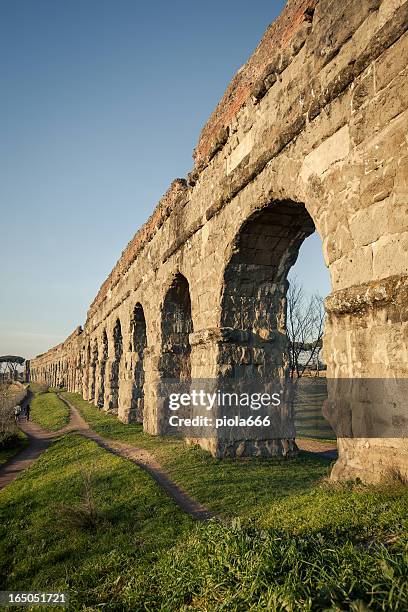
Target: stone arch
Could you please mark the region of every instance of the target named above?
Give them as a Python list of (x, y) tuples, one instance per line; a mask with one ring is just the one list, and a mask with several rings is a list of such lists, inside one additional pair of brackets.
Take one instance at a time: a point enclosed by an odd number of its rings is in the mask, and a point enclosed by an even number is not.
[(81, 393), (82, 391), (82, 367), (81, 354), (81, 350), (79, 350), (75, 360), (75, 378), (74, 376), (75, 385), (73, 391), (77, 393)]
[(113, 359), (111, 364), (110, 379), (110, 395), (108, 405), (109, 409), (117, 412), (119, 399), (119, 376), (120, 364), (123, 352), (123, 340), (121, 323), (119, 318), (117, 318), (113, 330), (112, 338), (113, 342)]
[(67, 378), (68, 368), (68, 364), (66, 359), (64, 359), (63, 364), (63, 377), (62, 384), (64, 388), (67, 388)]
[(104, 408), (105, 382), (106, 365), (108, 358), (108, 338), (106, 330), (103, 330), (101, 342), (100, 366), (99, 375), (99, 385), (96, 404), (100, 408)]
[(133, 383), (131, 403), (131, 410), (129, 416), (129, 421), (143, 422), (144, 402), (145, 363), (145, 352), (147, 345), (147, 338), (146, 321), (143, 307), (139, 302), (135, 305), (131, 322), (131, 349), (134, 358), (133, 367)]
[(88, 340), (85, 347), (84, 362), (84, 394), (87, 400), (89, 398), (90, 382), (90, 373), (91, 351), (91, 345), (90, 340)]
[(287, 347), (285, 327), (286, 317), (286, 295), (289, 284), (287, 278), (288, 272), (296, 261), (300, 247), (304, 240), (315, 231), (315, 225), (305, 205), (288, 200), (272, 203), (251, 214), (241, 226), (232, 245), (230, 258), (224, 272), (224, 280), (221, 302), (221, 327), (231, 331), (229, 335), (230, 342), (222, 344), (223, 352), (221, 362), (224, 366), (224, 372), (228, 378), (250, 379), (254, 377), (263, 377), (267, 372), (279, 377), (284, 375), (287, 364)]
[(161, 378), (184, 382), (191, 379), (191, 349), (189, 336), (193, 331), (193, 326), (189, 283), (183, 274), (178, 273), (174, 278), (164, 298), (161, 323), (162, 351), (160, 362)]
[(296, 262), (302, 242), (316, 231), (315, 224), (305, 205), (291, 200), (272, 200), (261, 208), (251, 211), (241, 223), (230, 242), (223, 277), (220, 306), (220, 340), (218, 346), (218, 384), (224, 390), (256, 393), (281, 391), (284, 401), (274, 415), (273, 426), (264, 433), (265, 439), (254, 438), (230, 439), (217, 436), (217, 456), (276, 455), (292, 455), (296, 453), (293, 405), (290, 399), (290, 389), (281, 382), (289, 375), (289, 357), (286, 333), (286, 297), (289, 284), (287, 277), (290, 269)]
[(91, 364), (90, 385), (89, 400), (94, 400), (96, 392), (96, 378), (98, 358), (98, 342), (95, 337), (92, 348), (91, 353)]

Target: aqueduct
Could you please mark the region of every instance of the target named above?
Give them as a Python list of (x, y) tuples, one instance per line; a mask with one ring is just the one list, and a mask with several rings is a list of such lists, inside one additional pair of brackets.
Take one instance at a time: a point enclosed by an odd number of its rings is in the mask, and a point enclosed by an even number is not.
[[(123, 422), (142, 420), (146, 431), (154, 435), (163, 432), (163, 410), (157, 396), (157, 384), (163, 377), (215, 379), (256, 376), (266, 370), (282, 373), (286, 364), (285, 303), (288, 270), (294, 264), (302, 241), (316, 229), (323, 240), (323, 256), (331, 274), (332, 292), (325, 302), (327, 317), (323, 350), (328, 367), (329, 413), (338, 402), (330, 405), (330, 380), (405, 378), (408, 373), (408, 0), (290, 0), (279, 18), (271, 25), (249, 61), (239, 70), (202, 132), (194, 156), (194, 168), (187, 178), (174, 181), (153, 214), (128, 245), (90, 307), (86, 322), (61, 344), (29, 362), (31, 380), (62, 384), (102, 408), (113, 410)], [(394, 434), (386, 438), (353, 436), (339, 438), (339, 458), (333, 470), (333, 478), (359, 477), (375, 481), (390, 467), (408, 476), (408, 441)], [(272, 455), (293, 452), (293, 440), (277, 439), (270, 447)], [(211, 451), (221, 456), (226, 450), (214, 439)], [(376, 413), (375, 401), (364, 404), (367, 414)], [(402, 406), (395, 405), (400, 421)]]

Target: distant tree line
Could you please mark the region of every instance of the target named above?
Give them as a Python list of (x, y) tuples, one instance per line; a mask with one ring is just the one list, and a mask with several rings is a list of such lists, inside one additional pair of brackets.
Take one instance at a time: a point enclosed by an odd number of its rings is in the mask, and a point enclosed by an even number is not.
[(20, 356), (8, 355), (0, 356), (0, 373), (3, 379), (7, 373), (9, 378), (13, 380), (17, 377), (18, 366), (22, 366), (25, 362), (25, 358)]

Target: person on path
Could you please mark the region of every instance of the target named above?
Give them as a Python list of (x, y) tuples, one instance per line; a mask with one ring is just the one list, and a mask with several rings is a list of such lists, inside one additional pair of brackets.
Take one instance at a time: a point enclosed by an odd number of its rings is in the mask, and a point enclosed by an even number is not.
[(25, 412), (26, 420), (29, 421), (30, 413), (30, 408), (31, 408), (29, 403), (28, 402), (25, 408)]
[(18, 424), (21, 413), (22, 410), (20, 405), (19, 404), (15, 406), (14, 411), (14, 413), (16, 424), (17, 422)]

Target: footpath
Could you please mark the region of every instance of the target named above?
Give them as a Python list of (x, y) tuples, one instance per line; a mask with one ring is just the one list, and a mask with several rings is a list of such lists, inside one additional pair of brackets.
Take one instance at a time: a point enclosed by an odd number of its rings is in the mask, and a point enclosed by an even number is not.
[(104, 438), (91, 429), (75, 407), (64, 398), (58, 397), (69, 407), (70, 413), (69, 424), (55, 432), (48, 431), (33, 422), (20, 422), (19, 427), (28, 437), (28, 446), (0, 468), (0, 490), (10, 483), (23, 471), (32, 465), (42, 452), (48, 448), (52, 441), (66, 434), (74, 432), (92, 440), (106, 451), (130, 461), (147, 472), (157, 483), (164, 490), (169, 494), (182, 510), (198, 520), (203, 521), (209, 520), (215, 515), (194, 499), (169, 477), (165, 471), (150, 453), (144, 449), (138, 448), (130, 444)]
[[(22, 471), (26, 470), (55, 439), (68, 433), (74, 432), (92, 440), (106, 451), (130, 461), (148, 473), (157, 483), (160, 487), (166, 491), (182, 510), (198, 520), (203, 521), (213, 518), (214, 514), (193, 498), (176, 483), (172, 480), (162, 467), (148, 451), (120, 441), (108, 439), (98, 434), (92, 430), (76, 408), (67, 400), (59, 396), (62, 401), (68, 406), (70, 413), (69, 423), (61, 429), (55, 432), (46, 431), (34, 422), (23, 422), (19, 424), (20, 428), (28, 437), (28, 446), (21, 451), (0, 468), (0, 490), (14, 480)], [(300, 449), (328, 459), (337, 459), (336, 443), (329, 443), (312, 440), (301, 439), (296, 441)], [(30, 394), (24, 402), (30, 401)]]

